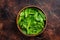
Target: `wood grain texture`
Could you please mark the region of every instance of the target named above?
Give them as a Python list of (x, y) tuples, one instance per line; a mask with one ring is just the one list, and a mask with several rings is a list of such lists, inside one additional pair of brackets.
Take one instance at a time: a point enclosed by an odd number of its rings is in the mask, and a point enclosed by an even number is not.
[[(0, 40), (60, 40), (60, 0), (0, 0)], [(30, 5), (34, 5), (39, 7), (45, 12), (47, 19), (47, 25), (45, 30), (42, 34), (35, 37), (28, 37), (23, 35), (18, 29), (16, 23), (16, 17), (20, 9), (21, 10), (23, 7), (28, 6)]]

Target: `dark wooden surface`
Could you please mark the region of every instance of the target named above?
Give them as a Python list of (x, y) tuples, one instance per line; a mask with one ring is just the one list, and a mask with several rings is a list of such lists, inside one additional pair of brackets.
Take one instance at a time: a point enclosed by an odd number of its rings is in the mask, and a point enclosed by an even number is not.
[[(0, 0), (0, 40), (60, 40), (60, 0)], [(40, 7), (45, 13), (47, 17), (47, 25), (45, 30), (42, 34), (35, 37), (28, 37), (23, 35), (18, 29), (16, 23), (16, 18), (17, 14), (19, 11), (19, 9), (20, 11), (23, 7), (28, 6), (30, 5), (34, 5)]]

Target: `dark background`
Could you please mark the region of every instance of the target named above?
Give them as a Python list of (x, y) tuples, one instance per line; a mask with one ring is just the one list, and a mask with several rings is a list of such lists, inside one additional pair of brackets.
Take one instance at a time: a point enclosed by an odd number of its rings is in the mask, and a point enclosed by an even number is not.
[[(60, 0), (0, 0), (0, 40), (60, 40)], [(35, 37), (28, 37), (23, 35), (18, 29), (16, 23), (16, 18), (19, 11), (20, 10), (24, 7), (27, 6), (31, 6), (29, 5), (34, 5), (39, 7), (45, 12), (47, 19), (47, 25), (45, 30), (42, 34)]]

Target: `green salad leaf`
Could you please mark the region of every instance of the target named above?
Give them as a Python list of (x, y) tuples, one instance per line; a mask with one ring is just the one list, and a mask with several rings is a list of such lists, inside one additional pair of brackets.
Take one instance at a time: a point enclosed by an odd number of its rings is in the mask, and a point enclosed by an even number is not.
[(29, 8), (26, 8), (20, 12), (20, 14), (18, 18), (18, 22), (19, 28), (20, 26), (22, 31), (25, 35), (26, 34), (30, 35), (35, 34), (33, 35), (41, 33), (43, 30), (45, 26), (44, 27), (46, 19), (46, 18), (44, 13), (40, 10), (34, 7), (35, 8), (31, 7), (27, 7)]

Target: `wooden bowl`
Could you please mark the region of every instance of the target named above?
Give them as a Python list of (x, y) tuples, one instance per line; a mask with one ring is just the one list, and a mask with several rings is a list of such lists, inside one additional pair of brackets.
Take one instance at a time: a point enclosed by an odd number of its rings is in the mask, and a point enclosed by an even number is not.
[(19, 17), (19, 15), (21, 12), (23, 10), (29, 7), (33, 7), (38, 9), (44, 13), (45, 15), (46, 16), (45, 12), (39, 7), (38, 6), (30, 5), (31, 6), (27, 6), (23, 8), (18, 12), (16, 20), (17, 26), (20, 32), (26, 36), (36, 36), (44, 32), (45, 28), (46, 29), (47, 17), (46, 18), (46, 20), (44, 24), (45, 24), (44, 28), (43, 28), (42, 32), (39, 33), (35, 35), (31, 35), (25, 34), (23, 33), (21, 28), (20, 27), (17, 22)]

